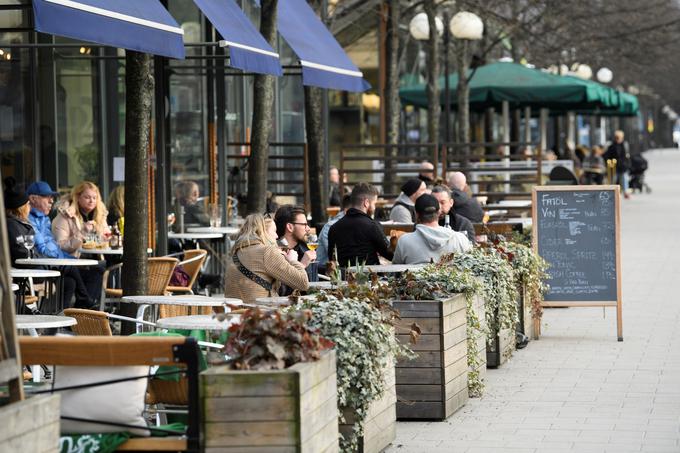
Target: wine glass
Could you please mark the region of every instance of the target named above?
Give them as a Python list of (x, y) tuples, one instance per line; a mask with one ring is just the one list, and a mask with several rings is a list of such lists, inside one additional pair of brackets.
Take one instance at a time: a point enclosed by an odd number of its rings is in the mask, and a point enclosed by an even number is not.
[(318, 245), (318, 236), (315, 234), (311, 233), (307, 235), (307, 247), (311, 250), (315, 251), (317, 249)]
[(28, 253), (28, 259), (32, 258), (32, 250), (35, 244), (35, 238), (33, 234), (28, 234), (23, 236), (23, 246), (27, 249)]

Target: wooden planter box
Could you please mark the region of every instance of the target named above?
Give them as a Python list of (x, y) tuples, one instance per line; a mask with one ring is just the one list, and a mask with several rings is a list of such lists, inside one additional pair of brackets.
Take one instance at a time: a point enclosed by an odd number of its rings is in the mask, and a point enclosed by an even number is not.
[[(465, 404), (468, 398), (467, 331), (466, 301), (464, 294), (457, 294), (447, 299), (426, 301), (392, 301), (393, 307), (399, 311), (402, 318), (397, 328), (399, 341), (409, 346), (417, 355), (413, 360), (403, 359), (398, 361), (396, 370), (397, 419), (446, 419)], [(414, 322), (420, 326), (422, 333), (416, 344), (411, 344), (409, 334), (404, 334)]]
[(484, 382), (486, 377), (487, 361), (487, 342), (485, 333), (486, 329), (485, 302), (483, 298), (479, 296), (475, 296), (473, 302), (473, 308), (482, 328), (480, 332), (477, 333), (476, 344), (478, 366), (476, 371), (478, 372), (480, 380)]
[(265, 453), (310, 452), (338, 452), (338, 425), (336, 361), (335, 351), (329, 351), (317, 362), (299, 363), (285, 370), (255, 371), (234, 371), (225, 366), (212, 368), (201, 373), (201, 395), (204, 413), (204, 452), (254, 452)]
[(487, 341), (486, 349), (487, 363), (487, 368), (496, 368), (505, 363), (512, 354), (515, 349), (516, 343), (516, 334), (515, 329), (508, 328), (510, 329), (502, 329), (498, 334), (493, 341)]
[(60, 395), (45, 395), (31, 397), (25, 400), (0, 407), (0, 448), (0, 452), (21, 452), (50, 453), (59, 451), (60, 426)]
[[(379, 453), (386, 449), (396, 437), (396, 407), (397, 399), (395, 385), (395, 368), (393, 364), (385, 368), (386, 389), (382, 397), (370, 404), (364, 427), (364, 435), (359, 441), (359, 446), (358, 453)], [(352, 432), (355, 415), (352, 410), (345, 408), (343, 412), (345, 423), (339, 425), (340, 434), (348, 435)]]
[(518, 329), (520, 331), (530, 339), (537, 340), (539, 336), (538, 330), (536, 327), (536, 320), (533, 318), (531, 302), (527, 295), (526, 288), (524, 285), (519, 288), (519, 299), (518, 304), (520, 321), (520, 325)]

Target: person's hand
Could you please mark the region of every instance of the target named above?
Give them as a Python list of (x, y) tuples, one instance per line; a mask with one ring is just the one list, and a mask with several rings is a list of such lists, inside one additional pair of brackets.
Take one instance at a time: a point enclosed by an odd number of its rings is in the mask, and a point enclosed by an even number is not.
[(90, 233), (94, 231), (95, 229), (95, 222), (93, 221), (86, 221), (84, 225), (84, 230), (88, 233)]
[(307, 267), (309, 263), (313, 262), (316, 258), (316, 251), (311, 250), (307, 250), (304, 254), (301, 260), (300, 261), (303, 265), (303, 266)]
[(297, 261), (297, 252), (294, 250), (290, 249), (285, 254), (286, 259), (290, 262), (293, 263)]

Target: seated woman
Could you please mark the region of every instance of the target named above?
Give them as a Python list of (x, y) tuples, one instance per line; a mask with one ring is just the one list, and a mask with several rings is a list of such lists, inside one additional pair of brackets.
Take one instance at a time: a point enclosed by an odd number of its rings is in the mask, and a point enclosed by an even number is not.
[(106, 219), (108, 225), (112, 227), (116, 225), (120, 228), (122, 226), (118, 223), (124, 216), (124, 185), (117, 185), (111, 192), (108, 199), (108, 206), (107, 204), (108, 213)]
[[(203, 226), (210, 226), (210, 217), (206, 211), (204, 205), (198, 202), (200, 194), (199, 187), (196, 182), (189, 180), (179, 182), (175, 189), (176, 203), (184, 208), (184, 225), (197, 224)], [(181, 215), (178, 211), (175, 215)]]
[[(106, 220), (108, 212), (102, 201), (99, 189), (93, 182), (83, 181), (72, 189), (70, 196), (58, 209), (58, 213), (51, 224), (54, 237), (61, 249), (77, 258), (80, 254), (78, 251), (86, 241), (88, 235), (95, 234), (102, 240), (107, 240), (110, 233)], [(96, 301), (101, 297), (102, 277), (104, 270), (103, 265), (81, 268), (80, 272), (92, 299)]]
[(245, 220), (232, 251), (232, 256), (226, 272), (226, 284), (225, 297), (232, 297), (240, 299), (246, 303), (254, 303), (258, 297), (276, 296), (278, 288), (282, 282), (293, 289), (304, 290), (308, 289), (309, 283), (306, 271), (303, 265), (297, 261), (297, 253), (291, 250), (285, 253), (276, 246), (276, 227), (272, 219), (265, 219), (261, 214), (250, 214)]
[[(24, 192), (17, 189), (13, 178), (6, 178), (4, 195), (10, 257), (13, 265), (16, 259), (29, 258), (29, 252), (23, 245), (23, 236), (30, 235), (36, 236), (34, 228), (29, 219), (31, 208), (28, 197)], [(91, 308), (93, 304), (88, 293), (85, 285), (77, 268), (67, 267), (63, 270), (64, 308), (70, 307), (73, 296), (75, 295), (75, 307), (80, 308)]]

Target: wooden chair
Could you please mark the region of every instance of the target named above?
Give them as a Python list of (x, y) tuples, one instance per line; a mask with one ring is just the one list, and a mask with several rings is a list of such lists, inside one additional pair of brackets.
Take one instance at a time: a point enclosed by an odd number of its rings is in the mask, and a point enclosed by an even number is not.
[(112, 332), (110, 326), (107, 313), (101, 311), (82, 309), (70, 308), (64, 310), (64, 315), (75, 318), (78, 324), (72, 326), (72, 330), (79, 336), (112, 336)]
[(184, 256), (184, 260), (176, 264), (181, 267), (189, 276), (189, 283), (185, 286), (168, 286), (166, 291), (173, 293), (183, 293), (194, 294), (192, 289), (200, 273), (207, 256), (207, 251), (202, 249), (188, 249), (183, 252)]
[(32, 364), (36, 363), (52, 365), (73, 366), (95, 366), (100, 367), (138, 365), (159, 366), (176, 366), (183, 363), (186, 368), (186, 390), (188, 410), (188, 423), (186, 436), (131, 438), (119, 447), (117, 451), (179, 451), (200, 452), (200, 428), (201, 406), (198, 387), (199, 359), (200, 352), (195, 339), (188, 337), (114, 337), (102, 336), (62, 337), (44, 336), (42, 337), (20, 337), (21, 362), (25, 364)]

